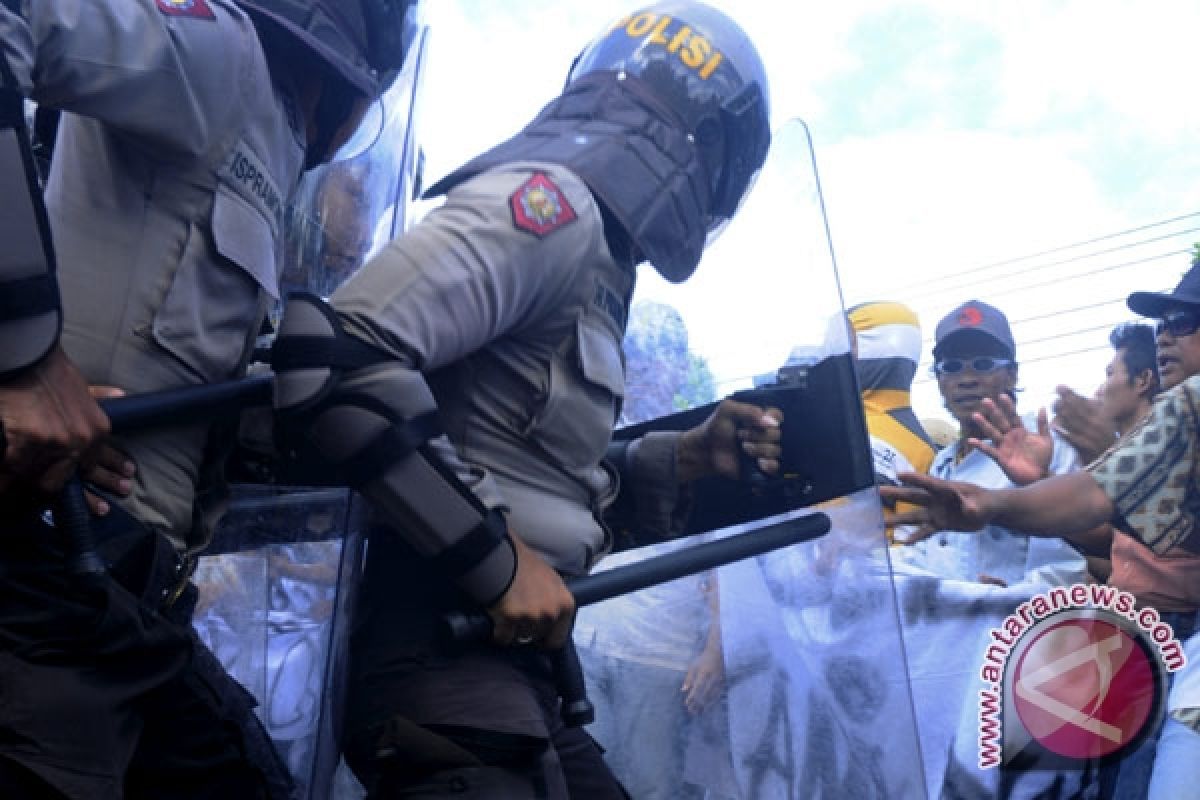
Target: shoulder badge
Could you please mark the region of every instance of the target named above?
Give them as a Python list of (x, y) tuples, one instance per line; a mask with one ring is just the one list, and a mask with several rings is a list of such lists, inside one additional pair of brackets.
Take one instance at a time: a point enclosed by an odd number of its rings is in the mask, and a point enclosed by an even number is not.
[(212, 20), (216, 19), (215, 15), (205, 0), (155, 0), (158, 9), (165, 15), (170, 16), (189, 17)]
[(573, 221), (578, 217), (561, 190), (544, 173), (536, 173), (516, 190), (509, 198), (509, 202), (515, 226), (536, 236), (543, 237), (555, 230)]

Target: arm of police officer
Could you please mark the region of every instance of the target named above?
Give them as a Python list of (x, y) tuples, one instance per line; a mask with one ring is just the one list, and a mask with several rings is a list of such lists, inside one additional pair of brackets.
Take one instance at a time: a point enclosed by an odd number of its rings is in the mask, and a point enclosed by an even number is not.
[(759, 469), (768, 474), (776, 474), (780, 468), (782, 411), (776, 408), (766, 409), (726, 397), (702, 424), (683, 433), (680, 437), (677, 454), (676, 479), (682, 485), (703, 477), (718, 476), (734, 480), (741, 478), (742, 454), (755, 460)]
[(98, 119), (138, 139), (140, 144), (177, 154), (200, 155), (208, 150), (213, 137), (226, 133), (226, 117), (238, 104), (229, 102), (228, 89), (238, 81), (247, 58), (260, 57), (256, 36), (247, 18), (217, 3), (171, 5), (150, 0), (99, 3), (76, 0), (25, 3), (20, 15), (0, 3), (0, 43), (25, 95), (42, 104)]
[[(571, 323), (561, 315), (583, 279), (592, 279), (579, 270), (607, 247), (600, 213), (584, 183), (562, 170), (548, 169), (543, 175), (574, 210), (576, 215), (540, 237), (515, 228), (509, 201), (531, 180), (531, 170), (515, 167), (492, 170), (465, 182), (450, 191), (445, 202), (406, 235), (392, 243), (336, 291), (330, 300), (347, 333), (385, 352), (414, 372), (413, 380), (458, 361), (521, 328), (527, 330), (551, 318), (557, 326)], [(518, 529), (507, 534), (516, 558), (512, 582), (489, 606), (496, 642), (509, 643), (519, 634), (549, 648), (564, 642), (574, 613), (574, 601), (551, 563), (523, 543)], [(505, 508), (505, 499), (488, 471), (459, 453), (444, 435), (429, 442), (442, 465), (451, 472), (489, 508)], [(481, 591), (471, 595), (486, 605)]]
[(759, 469), (768, 474), (775, 474), (780, 469), (782, 412), (778, 409), (767, 409), (727, 398), (721, 402), (703, 423), (685, 432), (661, 431), (648, 433), (634, 440), (613, 442), (605, 460), (619, 475), (620, 493), (613, 505), (605, 510), (605, 519), (611, 529), (628, 532), (635, 541), (642, 543), (662, 541), (678, 535), (690, 510), (688, 484), (701, 478), (719, 476), (732, 480), (747, 477), (741, 474), (746, 462), (743, 455), (756, 462)]

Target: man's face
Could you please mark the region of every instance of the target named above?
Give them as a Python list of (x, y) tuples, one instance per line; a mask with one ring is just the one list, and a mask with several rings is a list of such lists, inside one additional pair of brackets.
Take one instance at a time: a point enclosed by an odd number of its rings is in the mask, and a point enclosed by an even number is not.
[(1167, 310), (1163, 315), (1169, 322), (1159, 321), (1156, 341), (1159, 372), (1162, 388), (1170, 389), (1192, 376), (1200, 373), (1200, 323), (1200, 308), (1193, 306), (1180, 306)]
[(987, 397), (997, 402), (1001, 396), (1014, 390), (1016, 383), (1016, 366), (1006, 357), (982, 347), (952, 347), (945, 347), (935, 366), (938, 372), (938, 385), (947, 409), (964, 428), (974, 427), (972, 413), (982, 410), (982, 401)]
[(1142, 399), (1138, 392), (1136, 386), (1132, 385), (1124, 360), (1125, 348), (1116, 351), (1112, 359), (1106, 368), (1106, 381), (1097, 389), (1096, 398), (1100, 403), (1102, 412), (1114, 420), (1124, 420), (1138, 413)]

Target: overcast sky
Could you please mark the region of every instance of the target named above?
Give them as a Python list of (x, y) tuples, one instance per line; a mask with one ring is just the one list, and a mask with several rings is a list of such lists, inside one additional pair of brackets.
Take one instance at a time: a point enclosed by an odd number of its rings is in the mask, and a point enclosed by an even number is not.
[[(755, 41), (768, 69), (776, 124), (801, 116), (812, 132), (845, 301), (904, 299), (921, 315), (926, 335), (953, 304), (976, 296), (1002, 307), (1014, 322), (1028, 407), (1041, 403), (1060, 380), (1090, 392), (1103, 374), (1107, 325), (1130, 316), (1118, 300), (1133, 289), (1169, 287), (1188, 264), (1182, 250), (1199, 238), (1200, 216), (991, 270), (980, 267), (1200, 212), (1200, 102), (1196, 102), (1196, 38), (1200, 28), (1200, 3), (1180, 1), (997, 2), (741, 2), (713, 2), (736, 19)], [(425, 11), (432, 33), (422, 124), (430, 180), (518, 130), (558, 90), (573, 56), (597, 31), (640, 4), (568, 0), (552, 4), (513, 0), (428, 0)], [(774, 269), (794, 272), (777, 284), (804, 296), (804, 269), (823, 270), (825, 264), (780, 258)], [(705, 340), (697, 326), (728, 327), (727, 310), (708, 302), (705, 312), (684, 313), (694, 339)], [(789, 252), (789, 225), (779, 221), (774, 237), (740, 253), (744, 259)], [(797, 296), (796, 308), (806, 319), (837, 299), (819, 287), (812, 297)], [(918, 384), (915, 406), (922, 416), (941, 411), (932, 382)], [(729, 378), (758, 368), (722, 366)], [(1062, 359), (1054, 356), (1073, 350), (1092, 351)], [(1062, 280), (1071, 273), (1091, 273), (1088, 278)]]

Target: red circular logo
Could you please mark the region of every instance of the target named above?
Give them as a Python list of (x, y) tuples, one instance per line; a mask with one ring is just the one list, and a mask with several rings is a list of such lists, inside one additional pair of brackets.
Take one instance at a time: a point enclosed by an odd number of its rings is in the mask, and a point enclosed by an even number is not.
[(1107, 619), (1071, 617), (1037, 631), (1008, 678), (1016, 713), (1028, 734), (1048, 750), (1059, 755), (1079, 759), (1098, 758), (1109, 755), (1134, 742), (1152, 720), (1158, 701), (1158, 675), (1153, 657), (1139, 636)]
[(958, 316), (958, 321), (961, 326), (970, 327), (974, 327), (980, 325), (983, 320), (982, 312), (976, 307), (971, 306), (961, 310)]

